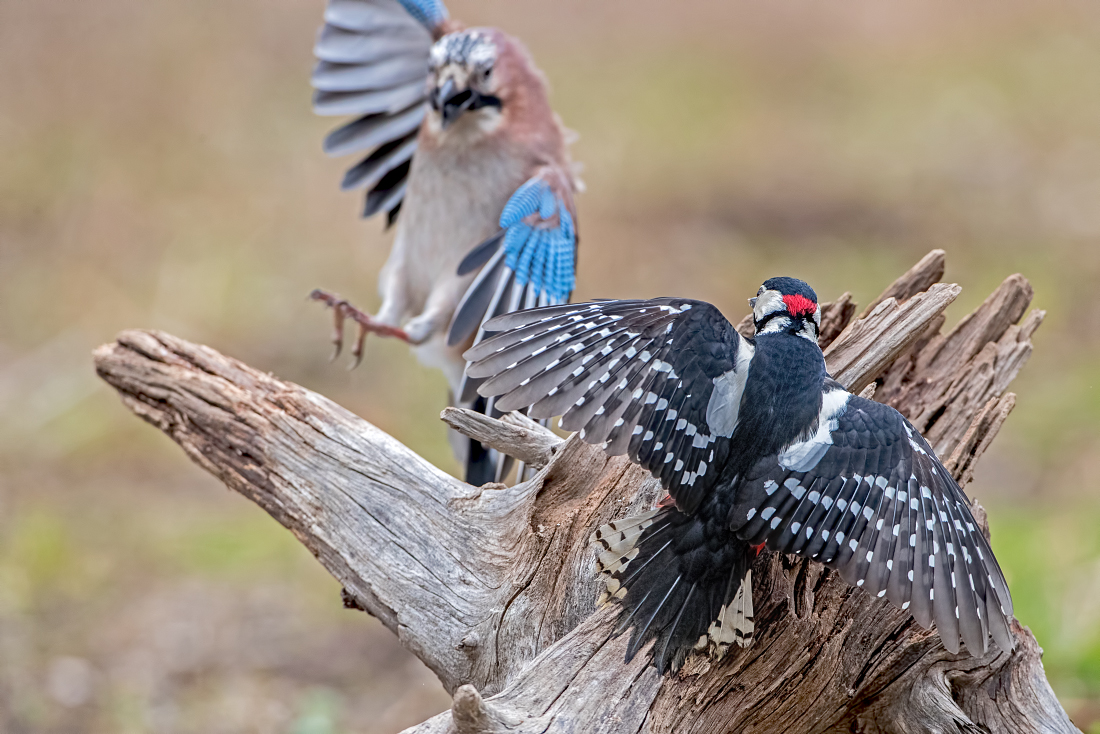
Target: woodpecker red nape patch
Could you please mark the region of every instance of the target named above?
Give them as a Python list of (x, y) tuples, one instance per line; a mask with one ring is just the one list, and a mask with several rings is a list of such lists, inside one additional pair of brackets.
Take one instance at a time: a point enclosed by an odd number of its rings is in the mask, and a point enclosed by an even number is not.
[(783, 296), (783, 300), (787, 307), (789, 313), (794, 317), (807, 316), (811, 316), (816, 312), (817, 306), (813, 301), (801, 295), (794, 294)]

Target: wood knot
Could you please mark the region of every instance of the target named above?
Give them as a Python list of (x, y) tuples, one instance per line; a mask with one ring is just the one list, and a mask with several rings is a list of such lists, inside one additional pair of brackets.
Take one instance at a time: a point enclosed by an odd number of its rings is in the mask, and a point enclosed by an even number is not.
[(480, 694), (475, 687), (468, 683), (459, 687), (454, 694), (452, 706), (452, 716), (455, 728), (460, 734), (478, 734), (482, 732), (491, 731), (491, 717)]
[(523, 719), (507, 709), (493, 703), (484, 700), (475, 687), (468, 683), (459, 687), (454, 693), (452, 707), (452, 718), (455, 729), (459, 734), (505, 734), (513, 730), (522, 723)]

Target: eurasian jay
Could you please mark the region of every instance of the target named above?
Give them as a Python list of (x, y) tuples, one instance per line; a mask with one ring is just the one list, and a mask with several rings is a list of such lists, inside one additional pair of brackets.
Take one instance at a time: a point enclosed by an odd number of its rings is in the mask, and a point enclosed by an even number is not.
[[(573, 196), (581, 188), (568, 153), (569, 136), (549, 104), (546, 81), (520, 41), (494, 28), (461, 28), (438, 0), (329, 0), (314, 51), (319, 60), (312, 75), (317, 114), (357, 116), (328, 135), (323, 148), (330, 155), (356, 154), (364, 157), (344, 175), (343, 190), (366, 189), (365, 217), (385, 211), (388, 225), (397, 224), (393, 248), (378, 280), (383, 303), (374, 317), (336, 296), (315, 290), (312, 297), (334, 307), (336, 353), (341, 349), (343, 320), (350, 317), (360, 325), (352, 356), (358, 364), (367, 332), (405, 339), (422, 362), (444, 371), (455, 403), (490, 412), (493, 404), (477, 395), (478, 381), (466, 378), (463, 352), (483, 337), (482, 323), (497, 315), (521, 309), (567, 302), (573, 289), (577, 239)], [(472, 485), (502, 479), (506, 463), (477, 443), (461, 438), (454, 444)]]

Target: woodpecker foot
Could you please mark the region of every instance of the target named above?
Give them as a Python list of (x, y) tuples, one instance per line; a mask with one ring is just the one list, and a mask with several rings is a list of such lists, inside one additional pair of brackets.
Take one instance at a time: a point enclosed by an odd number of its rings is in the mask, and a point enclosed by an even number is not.
[(384, 336), (395, 337), (409, 342), (409, 338), (404, 330), (380, 322), (370, 315), (360, 310), (339, 296), (316, 288), (310, 295), (310, 299), (322, 302), (333, 309), (334, 325), (332, 338), (334, 349), (331, 359), (335, 360), (341, 352), (343, 345), (343, 329), (346, 318), (355, 321), (358, 326), (358, 333), (351, 353), (354, 360), (348, 368), (353, 370), (361, 361), (365, 339), (368, 333)]

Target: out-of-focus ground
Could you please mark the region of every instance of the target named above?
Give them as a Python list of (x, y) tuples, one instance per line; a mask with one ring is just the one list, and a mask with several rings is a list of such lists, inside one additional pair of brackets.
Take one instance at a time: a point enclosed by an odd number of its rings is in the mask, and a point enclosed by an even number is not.
[[(359, 197), (336, 190), (345, 162), (324, 159), (318, 144), (331, 123), (310, 115), (307, 73), (322, 0), (0, 0), (0, 732), (394, 732), (444, 708), (449, 702), (432, 675), (373, 619), (341, 608), (338, 587), (278, 524), (193, 466), (167, 439), (129, 414), (92, 372), (89, 351), (125, 327), (155, 327), (207, 344), (335, 398), (445, 467), (454, 468), (437, 415), (445, 398), (442, 378), (416, 365), (403, 345), (373, 340), (363, 367), (352, 373), (327, 362), (328, 316), (304, 297), (320, 285), (376, 306), (375, 277), (391, 242), (380, 222), (358, 220)], [(1026, 273), (1049, 317), (1035, 339), (1036, 353), (1015, 386), (1020, 403), (970, 489), (991, 511), (995, 547), (1014, 591), (1018, 616), (1038, 636), (1050, 681), (1080, 727), (1100, 727), (1100, 527), (1100, 9), (1093, 3), (881, 1), (825, 2), (455, 0), (451, 12), (471, 23), (496, 23), (524, 38), (553, 83), (555, 108), (582, 137), (574, 148), (589, 188), (579, 201), (582, 244), (577, 297), (683, 294), (710, 299), (738, 318), (761, 279), (780, 273), (809, 278), (824, 300), (850, 289), (864, 303), (932, 246), (949, 251), (948, 277), (966, 288), (949, 315), (958, 319), (1011, 272)]]

